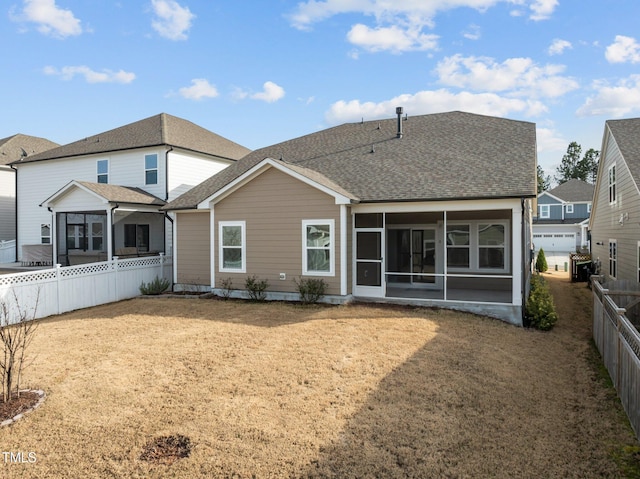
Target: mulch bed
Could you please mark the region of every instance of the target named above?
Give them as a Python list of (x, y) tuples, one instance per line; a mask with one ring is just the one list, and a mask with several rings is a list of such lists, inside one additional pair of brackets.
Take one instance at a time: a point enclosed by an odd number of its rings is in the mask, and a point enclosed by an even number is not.
[(188, 437), (181, 435), (174, 435), (170, 436), (163, 436), (155, 438), (146, 444), (139, 459), (155, 464), (172, 465), (177, 459), (189, 457), (191, 450), (191, 443)]
[(0, 402), (0, 424), (6, 420), (11, 419), (18, 415), (27, 411), (34, 407), (40, 399), (40, 395), (36, 392), (32, 391), (28, 391), (24, 392), (21, 392), (19, 397), (13, 397), (10, 401), (4, 402)]

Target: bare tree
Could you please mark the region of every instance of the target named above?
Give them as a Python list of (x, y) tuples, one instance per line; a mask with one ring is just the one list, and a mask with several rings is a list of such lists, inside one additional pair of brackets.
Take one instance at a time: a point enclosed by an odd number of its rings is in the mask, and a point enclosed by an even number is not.
[(38, 323), (34, 321), (39, 299), (39, 292), (36, 298), (34, 307), (30, 315), (28, 309), (20, 306), (16, 293), (12, 291), (15, 308), (11, 308), (9, 302), (0, 299), (0, 346), (2, 350), (0, 354), (0, 373), (2, 380), (2, 396), (3, 402), (9, 401), (14, 397), (20, 397), (20, 385), (23, 371), (26, 365), (26, 352), (34, 337), (37, 329)]

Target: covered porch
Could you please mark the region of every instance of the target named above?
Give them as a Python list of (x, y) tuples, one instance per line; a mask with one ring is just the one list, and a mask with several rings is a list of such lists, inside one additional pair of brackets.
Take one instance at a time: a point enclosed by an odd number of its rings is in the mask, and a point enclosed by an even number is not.
[(158, 210), (165, 202), (139, 189), (120, 186), (73, 181), (43, 203), (54, 215), (52, 238), (53, 238), (53, 263), (67, 266), (111, 260), (114, 256), (129, 257), (155, 255), (166, 250), (166, 225), (165, 214)]
[(438, 209), (436, 204), (410, 205), (388, 205), (377, 212), (368, 212), (373, 206), (368, 204), (364, 212), (359, 206), (354, 214), (354, 249), (353, 296), (363, 300), (426, 305), (470, 311), (499, 317), (520, 325), (522, 321), (523, 291), (523, 252), (528, 246), (524, 236), (522, 205), (518, 199), (489, 201), (442, 203)]

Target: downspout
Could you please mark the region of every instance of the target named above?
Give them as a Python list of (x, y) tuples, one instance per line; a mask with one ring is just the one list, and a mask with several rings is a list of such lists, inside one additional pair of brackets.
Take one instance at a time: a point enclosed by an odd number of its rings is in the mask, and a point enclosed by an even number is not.
[[(173, 149), (173, 147), (169, 145), (165, 153), (165, 201), (168, 202), (169, 200), (169, 164), (168, 160), (169, 154)], [(166, 220), (163, 223), (163, 249), (166, 256), (167, 253), (167, 241), (166, 224)], [(173, 234), (173, 221), (168, 215), (165, 211), (165, 218), (171, 222), (172, 228), (172, 236)]]
[(15, 237), (15, 256), (14, 261), (18, 263), (18, 169), (13, 166), (14, 165), (9, 164), (8, 166), (15, 171), (15, 206), (14, 215)]

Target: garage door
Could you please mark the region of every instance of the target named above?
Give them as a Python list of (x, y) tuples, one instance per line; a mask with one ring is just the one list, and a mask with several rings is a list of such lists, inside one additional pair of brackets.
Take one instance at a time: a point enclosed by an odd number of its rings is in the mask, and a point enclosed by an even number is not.
[(547, 251), (554, 251), (571, 252), (576, 250), (576, 238), (575, 233), (535, 233), (533, 236), (533, 240), (536, 252), (541, 248)]

